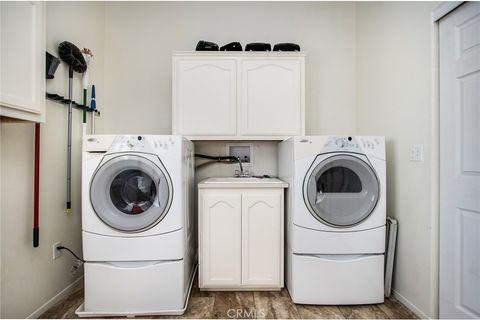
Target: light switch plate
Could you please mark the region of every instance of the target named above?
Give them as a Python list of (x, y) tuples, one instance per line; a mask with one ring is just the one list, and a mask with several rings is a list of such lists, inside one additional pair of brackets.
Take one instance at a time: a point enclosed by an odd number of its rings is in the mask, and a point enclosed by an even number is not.
[(409, 159), (411, 161), (423, 161), (424, 159), (424, 155), (423, 144), (414, 144), (410, 146), (410, 150)]

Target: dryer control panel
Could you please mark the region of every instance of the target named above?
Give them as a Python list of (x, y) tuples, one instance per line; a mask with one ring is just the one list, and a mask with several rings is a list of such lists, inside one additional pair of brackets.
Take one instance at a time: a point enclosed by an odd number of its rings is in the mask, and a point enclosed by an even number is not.
[(352, 152), (370, 154), (381, 158), (385, 158), (385, 151), (384, 138), (375, 136), (329, 136), (321, 152), (340, 152), (338, 151)]
[(359, 139), (364, 150), (369, 150), (367, 149), (373, 150), (381, 147), (381, 143), (379, 138), (378, 137), (374, 137), (370, 139), (362, 138)]
[(349, 136), (331, 136), (327, 141), (324, 146), (325, 150), (321, 150), (324, 151), (330, 152), (339, 151), (356, 152), (360, 153), (362, 150), (361, 144), (357, 140), (355, 137)]

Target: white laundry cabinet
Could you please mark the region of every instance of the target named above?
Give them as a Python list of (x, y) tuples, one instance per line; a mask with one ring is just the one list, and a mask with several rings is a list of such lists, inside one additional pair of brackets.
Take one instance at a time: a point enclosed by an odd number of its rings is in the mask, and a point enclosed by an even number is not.
[(259, 290), (266, 289), (273, 290), (282, 288), (284, 284), (284, 253), (284, 189), (288, 185), (277, 179), (269, 179), (271, 183), (241, 183), (226, 185), (211, 183), (207, 180), (199, 183), (199, 288), (206, 290), (210, 289), (221, 290)]
[(20, 1), (22, 2), (2, 1), (0, 5), (0, 72), (1, 76), (0, 83), (0, 116), (39, 122), (45, 121), (45, 8), (45, 2)]
[(181, 52), (173, 54), (173, 90), (172, 94), (173, 108), (172, 122), (173, 134), (185, 135), (194, 140), (280, 140), (293, 135), (304, 135), (305, 131), (304, 111), (305, 71), (305, 53), (266, 52)]

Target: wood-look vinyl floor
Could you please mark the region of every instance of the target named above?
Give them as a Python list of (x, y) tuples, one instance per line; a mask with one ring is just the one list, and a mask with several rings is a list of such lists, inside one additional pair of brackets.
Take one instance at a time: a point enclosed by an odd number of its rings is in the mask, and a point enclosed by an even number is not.
[[(291, 301), (288, 291), (284, 289), (280, 291), (228, 292), (223, 291), (213, 292), (200, 291), (195, 280), (187, 309), (183, 316), (164, 316), (142, 317), (136, 318), (179, 318), (202, 319), (222, 318), (229, 319), (245, 319), (249, 318), (266, 319), (372, 319), (417, 319), (416, 315), (396, 300), (387, 298), (383, 304), (352, 306), (316, 306), (295, 304)], [(83, 302), (84, 293), (83, 288), (79, 288), (68, 296), (65, 300), (61, 301), (43, 314), (40, 318), (77, 318), (75, 311)]]

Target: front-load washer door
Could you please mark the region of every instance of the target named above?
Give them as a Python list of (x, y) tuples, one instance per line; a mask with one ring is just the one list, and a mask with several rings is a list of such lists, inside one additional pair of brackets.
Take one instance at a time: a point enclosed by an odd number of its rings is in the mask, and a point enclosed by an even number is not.
[(304, 181), (303, 192), (305, 202), (308, 209), (313, 216), (321, 222), (333, 227), (342, 228), (350, 227), (358, 224), (367, 219), (374, 209), (379, 199), (380, 189), (378, 178), (370, 165), (359, 157), (347, 154), (342, 154), (329, 157), (318, 163), (314, 163), (307, 173)]
[(172, 200), (172, 184), (168, 174), (160, 161), (155, 162), (141, 155), (123, 154), (114, 157), (104, 162), (94, 173), (90, 186), (90, 196), (92, 207), (99, 218), (110, 227), (125, 232), (139, 232), (152, 227), (161, 221), (167, 213)]

